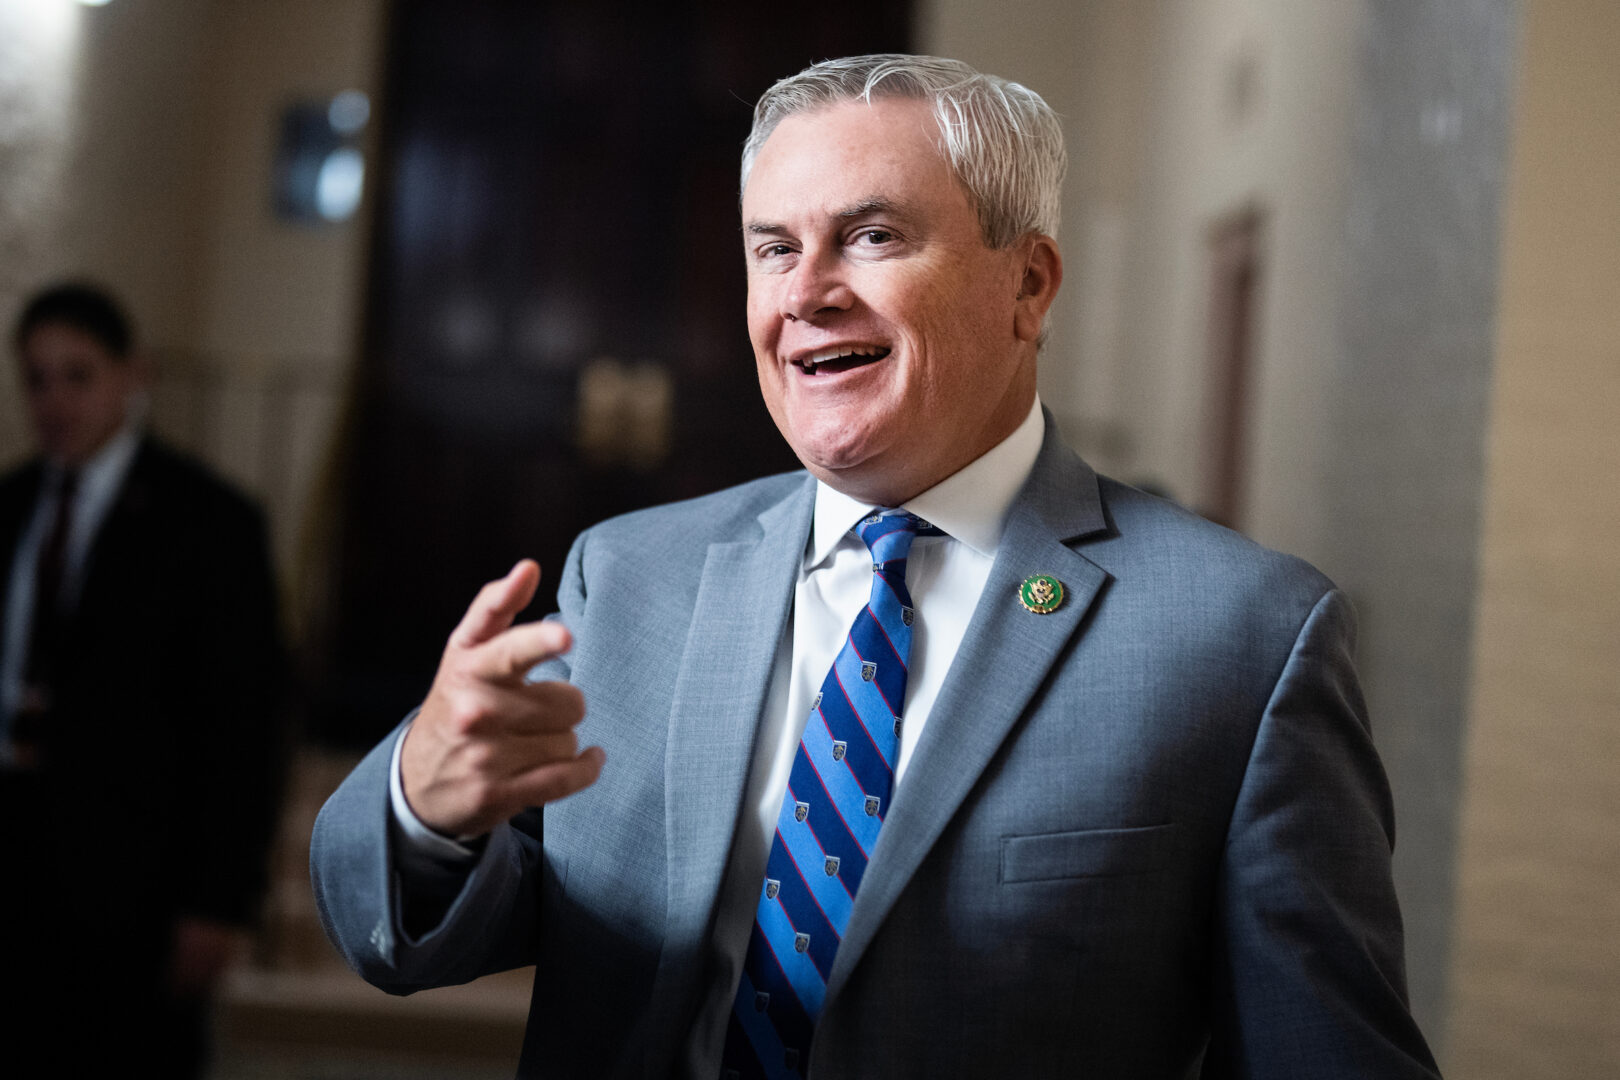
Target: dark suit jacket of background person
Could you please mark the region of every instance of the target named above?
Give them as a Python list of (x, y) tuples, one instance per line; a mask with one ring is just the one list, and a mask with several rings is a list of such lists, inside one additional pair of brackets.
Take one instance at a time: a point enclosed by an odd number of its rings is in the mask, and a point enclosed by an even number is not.
[[(1406, 1008), (1400, 920), (1391, 881), (1392, 806), (1353, 674), (1348, 606), (1319, 573), (1150, 496), (1097, 476), (1059, 441), (1051, 419), (1034, 472), (1016, 500), (979, 605), (893, 802), (837, 954), (808, 1069), (812, 1078), (1168, 1077), (1391, 1078), (1436, 1075), (1432, 1059)], [(596, 786), (501, 826), (441, 922), (415, 939), (401, 925), (387, 843), (389, 739), (364, 761), (322, 810), (311, 850), (316, 891), (328, 932), (367, 980), (396, 993), (538, 962), (521, 1076), (715, 1078), (716, 1063), (684, 1061), (684, 1043), (705, 998), (726, 993), (706, 955), (773, 659), (786, 630), (814, 503), (815, 482), (800, 472), (610, 521), (582, 535), (561, 574), (559, 605), (576, 645), (548, 670), (583, 687), (588, 707), (580, 738), (604, 746), (607, 764)], [(1057, 576), (1069, 598), (1045, 617), (1019, 606), (1018, 583), (1036, 572)]]
[[(30, 961), (46, 966), (41, 979), (60, 978), (98, 1028), (164, 999), (173, 923), (182, 914), (237, 924), (249, 922), (262, 895), (281, 764), (285, 666), (263, 516), (255, 505), (192, 460), (146, 437), (91, 547), (62, 659), (55, 709), (41, 734), (44, 768), (38, 776), (5, 775), (7, 814), (1, 826), (14, 853), (23, 844), (34, 852), (28, 864), (10, 864), (3, 889), (10, 903), (28, 905), (44, 921), (7, 953), (12, 974)], [(36, 460), (0, 478), (0, 607), (3, 611), (13, 553), (35, 504), (44, 469)]]

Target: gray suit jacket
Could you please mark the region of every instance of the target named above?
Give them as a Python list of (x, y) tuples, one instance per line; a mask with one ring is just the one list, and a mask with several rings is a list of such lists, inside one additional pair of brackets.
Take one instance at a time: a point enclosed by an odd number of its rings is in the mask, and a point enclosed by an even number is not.
[[(1436, 1073), (1405, 1003), (1401, 927), (1390, 875), (1392, 810), (1352, 669), (1350, 612), (1330, 582), (1309, 567), (1092, 472), (1056, 437), (1050, 418), (1041, 457), (1012, 509), (984, 594), (887, 817), (832, 972), (809, 1067), (812, 1077), (1413, 1077)], [(531, 962), (539, 963), (521, 1075), (714, 1078), (717, 1065), (684, 1061), (683, 1042), (714, 980), (705, 957), (774, 655), (785, 631), (814, 506), (814, 481), (796, 473), (612, 520), (579, 537), (563, 571), (558, 602), (577, 644), (551, 672), (584, 688), (588, 711), (580, 736), (605, 747), (608, 764), (598, 785), (498, 829), (440, 925), (415, 939), (401, 929), (387, 840), (389, 740), (369, 756), (323, 809), (312, 843), (314, 884), (328, 932), (362, 976), (397, 993)], [(1055, 613), (1037, 617), (1018, 604), (1018, 583), (1035, 572), (1056, 575), (1070, 595)]]

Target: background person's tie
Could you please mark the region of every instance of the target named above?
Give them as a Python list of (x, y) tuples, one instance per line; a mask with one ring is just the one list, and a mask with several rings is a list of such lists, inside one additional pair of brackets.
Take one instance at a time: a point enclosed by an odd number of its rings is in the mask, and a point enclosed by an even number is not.
[(34, 578), (34, 599), (29, 637), (23, 672), (23, 696), (12, 722), (11, 737), (22, 759), (31, 761), (37, 752), (34, 745), (41, 737), (56, 688), (58, 662), (64, 633), (63, 584), (66, 577), (68, 541), (73, 527), (73, 516), (79, 478), (77, 470), (69, 469), (63, 473), (58, 489), (55, 513), (38, 555)]
[(854, 528), (873, 555), (871, 598), (859, 614), (812, 704), (778, 820), (725, 1047), (722, 1078), (795, 1077), (803, 1070), (836, 951), (889, 803), (898, 755), (914, 613), (905, 578), (907, 554), (916, 535), (938, 535), (940, 531), (907, 512), (875, 511)]

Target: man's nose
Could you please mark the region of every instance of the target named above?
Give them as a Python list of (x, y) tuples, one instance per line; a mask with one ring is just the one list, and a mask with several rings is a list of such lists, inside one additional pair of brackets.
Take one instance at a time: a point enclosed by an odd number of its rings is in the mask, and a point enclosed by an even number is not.
[(844, 265), (834, 251), (816, 248), (804, 250), (793, 270), (783, 298), (782, 314), (791, 321), (814, 321), (817, 317), (850, 309), (855, 297), (846, 278)]

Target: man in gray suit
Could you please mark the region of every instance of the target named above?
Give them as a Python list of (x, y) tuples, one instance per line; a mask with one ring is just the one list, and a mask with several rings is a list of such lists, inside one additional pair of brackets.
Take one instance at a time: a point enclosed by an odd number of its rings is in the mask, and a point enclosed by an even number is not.
[[(401, 994), (530, 962), (539, 964), (520, 1075), (740, 1077), (1420, 1077), (1436, 1070), (1405, 1003), (1400, 921), (1390, 880), (1392, 810), (1351, 667), (1351, 619), (1343, 598), (1313, 569), (1094, 473), (1064, 445), (1036, 398), (1036, 353), (1063, 268), (1054, 237), (1064, 156), (1057, 117), (1028, 89), (933, 57), (865, 57), (820, 63), (766, 92), (744, 153), (742, 210), (750, 329), (765, 403), (807, 471), (612, 520), (579, 537), (562, 571), (555, 619), (512, 626), (539, 583), (532, 562), (484, 588), (454, 632), (423, 707), (364, 761), (325, 807), (314, 836), (312, 873), (328, 932), (366, 979)], [(896, 550), (873, 533), (904, 532)]]

